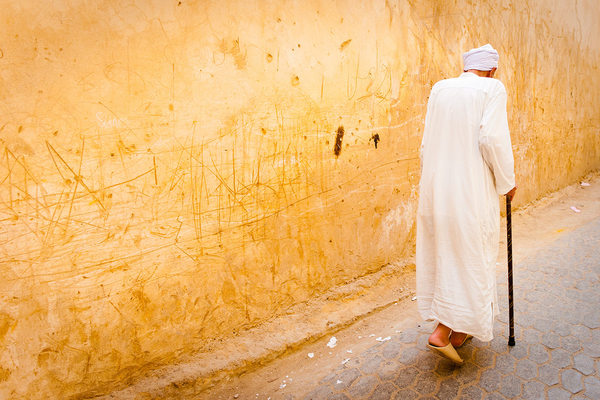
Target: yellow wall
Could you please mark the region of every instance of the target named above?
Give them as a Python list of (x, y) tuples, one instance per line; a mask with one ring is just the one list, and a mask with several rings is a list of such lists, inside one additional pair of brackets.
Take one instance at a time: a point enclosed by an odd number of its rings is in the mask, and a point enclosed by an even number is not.
[[(520, 185), (518, 204), (530, 201), (600, 167), (599, 29), (600, 6), (595, 0), (572, 2), (520, 1), (243, 1), (133, 0), (22, 2), (1, 1), (0, 23), (0, 277), (0, 397), (40, 397), (98, 393), (115, 387), (147, 368), (176, 361), (181, 355), (202, 349), (206, 339), (222, 337), (258, 323), (327, 289), (412, 253), (419, 173), (418, 152), (428, 92), (435, 81), (461, 73), (462, 51), (491, 42), (501, 54), (498, 75), (509, 91), (509, 115)], [(345, 129), (340, 153), (333, 154), (339, 126)], [(381, 139), (376, 149), (372, 137), (376, 133)]]

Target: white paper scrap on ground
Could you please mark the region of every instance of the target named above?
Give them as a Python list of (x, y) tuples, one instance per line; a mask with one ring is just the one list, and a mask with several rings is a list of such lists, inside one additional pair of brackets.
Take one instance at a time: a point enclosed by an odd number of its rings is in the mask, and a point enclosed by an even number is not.
[(332, 336), (327, 344), (328, 347), (330, 348), (334, 348), (337, 344), (337, 340), (335, 336)]
[(414, 297), (413, 296), (411, 300), (414, 301), (418, 298), (415, 296)]
[(369, 337), (373, 337), (376, 335), (374, 334), (370, 334)]
[(313, 358), (314, 357), (314, 353), (308, 353), (308, 357), (311, 358)]
[(386, 341), (392, 339), (390, 338), (392, 337), (388, 336), (384, 338), (380, 337), (376, 338), (377, 341), (381, 342)]
[(350, 350), (347, 350), (347, 353), (352, 353), (352, 352), (351, 348)]
[(340, 384), (344, 382), (338, 379), (336, 382), (336, 384)]
[(286, 384), (284, 383), (282, 383), (279, 388), (282, 389), (286, 387)]
[(581, 186), (586, 187), (590, 186), (590, 184), (586, 182), (581, 182)]
[(343, 360), (341, 364), (346, 364), (350, 359), (351, 358), (347, 358)]
[(571, 206), (570, 209), (577, 213), (581, 212), (581, 210), (574, 206)]

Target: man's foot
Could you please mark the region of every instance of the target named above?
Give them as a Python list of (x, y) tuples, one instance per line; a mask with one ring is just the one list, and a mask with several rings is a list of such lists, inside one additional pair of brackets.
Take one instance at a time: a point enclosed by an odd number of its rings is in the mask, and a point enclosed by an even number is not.
[(451, 329), (442, 324), (439, 324), (429, 337), (428, 342), (432, 345), (438, 347), (442, 347), (447, 346), (450, 342), (450, 335)]
[(456, 348), (458, 348), (462, 346), (471, 336), (466, 333), (458, 332), (452, 332), (450, 336), (450, 343)]

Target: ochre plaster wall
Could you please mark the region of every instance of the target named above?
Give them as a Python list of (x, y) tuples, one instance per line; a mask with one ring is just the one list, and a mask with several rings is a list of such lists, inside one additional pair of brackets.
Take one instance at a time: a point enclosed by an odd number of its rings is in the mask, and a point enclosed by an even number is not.
[[(182, 355), (204, 349), (208, 339), (221, 338), (256, 324), (313, 295), (412, 254), (419, 173), (418, 154), (427, 96), (434, 81), (460, 74), (463, 50), (490, 42), (501, 52), (498, 75), (509, 91), (509, 115), (520, 186), (517, 202), (522, 204), (569, 183), (600, 166), (599, 29), (600, 6), (595, 0), (572, 2), (520, 1), (186, 1), (56, 1), (50, 2), (2, 2), (0, 20), (0, 360), (0, 398), (82, 397), (120, 386), (146, 369), (178, 360)], [(344, 126), (339, 155), (335, 156), (336, 134)]]

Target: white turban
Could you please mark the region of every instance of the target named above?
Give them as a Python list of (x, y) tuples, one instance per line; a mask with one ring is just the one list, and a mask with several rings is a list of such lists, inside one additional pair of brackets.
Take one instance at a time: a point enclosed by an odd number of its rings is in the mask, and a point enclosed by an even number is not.
[(471, 70), (489, 71), (498, 67), (498, 61), (499, 57), (498, 53), (489, 43), (481, 47), (472, 49), (463, 54), (464, 67), (464, 71)]

